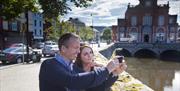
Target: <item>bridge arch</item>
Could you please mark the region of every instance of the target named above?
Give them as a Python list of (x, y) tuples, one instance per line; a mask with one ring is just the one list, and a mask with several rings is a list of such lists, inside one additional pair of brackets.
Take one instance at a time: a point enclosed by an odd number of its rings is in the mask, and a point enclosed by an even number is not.
[(171, 61), (180, 61), (180, 51), (174, 50), (164, 50), (166, 51), (162, 51), (160, 54), (160, 58), (161, 60), (165, 60), (166, 62), (166, 60)]
[(141, 49), (137, 50), (134, 54), (135, 57), (148, 58), (157, 58), (158, 56), (158, 54), (154, 51), (150, 49)]
[(119, 48), (115, 50), (115, 54), (118, 55), (122, 55), (126, 57), (131, 57), (132, 56), (131, 52), (127, 49), (123, 48)]

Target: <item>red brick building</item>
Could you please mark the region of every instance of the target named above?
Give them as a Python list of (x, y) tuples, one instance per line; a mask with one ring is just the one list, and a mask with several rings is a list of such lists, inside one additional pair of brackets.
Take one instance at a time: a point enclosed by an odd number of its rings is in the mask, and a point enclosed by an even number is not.
[(127, 11), (125, 13), (125, 19), (118, 19), (118, 24), (116, 29), (114, 25), (112, 28), (113, 32), (113, 39), (111, 40), (115, 41), (124, 42), (124, 41), (140, 43), (160, 43), (176, 43), (180, 37), (180, 30), (178, 30), (177, 15), (169, 15), (169, 2), (166, 3), (168, 4), (157, 5), (157, 0), (139, 0), (139, 4), (135, 6), (130, 5), (130, 2), (127, 7)]

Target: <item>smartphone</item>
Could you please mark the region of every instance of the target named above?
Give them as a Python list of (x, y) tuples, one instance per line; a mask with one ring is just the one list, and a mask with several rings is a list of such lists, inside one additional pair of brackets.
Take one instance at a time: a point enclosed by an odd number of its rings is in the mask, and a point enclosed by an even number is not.
[(118, 59), (120, 64), (121, 62), (122, 64), (123, 59), (124, 61), (124, 56), (120, 56)]

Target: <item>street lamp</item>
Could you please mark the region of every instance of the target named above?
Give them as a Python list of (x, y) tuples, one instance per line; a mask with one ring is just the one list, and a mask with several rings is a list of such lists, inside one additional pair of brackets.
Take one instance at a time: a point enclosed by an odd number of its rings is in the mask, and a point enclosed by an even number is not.
[[(94, 35), (93, 26), (93, 17), (91, 12), (92, 24), (92, 31)], [(92, 43), (92, 47), (93, 49), (93, 45), (94, 37), (93, 35), (93, 40), (91, 41)]]
[[(93, 14), (91, 12), (92, 22), (92, 31), (96, 33), (95, 34), (93, 38), (93, 42), (95, 39), (98, 44), (98, 47), (100, 47), (100, 33), (97, 29), (97, 31), (93, 31)], [(92, 43), (92, 45), (93, 45), (93, 44)]]

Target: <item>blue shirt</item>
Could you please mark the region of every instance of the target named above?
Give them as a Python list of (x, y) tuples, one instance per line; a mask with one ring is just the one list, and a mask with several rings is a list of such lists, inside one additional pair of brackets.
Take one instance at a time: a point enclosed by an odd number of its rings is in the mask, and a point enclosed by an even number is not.
[(55, 59), (66, 67), (70, 70), (72, 71), (73, 70), (72, 63), (69, 59), (69, 61), (66, 61), (60, 54), (56, 54), (55, 57)]

